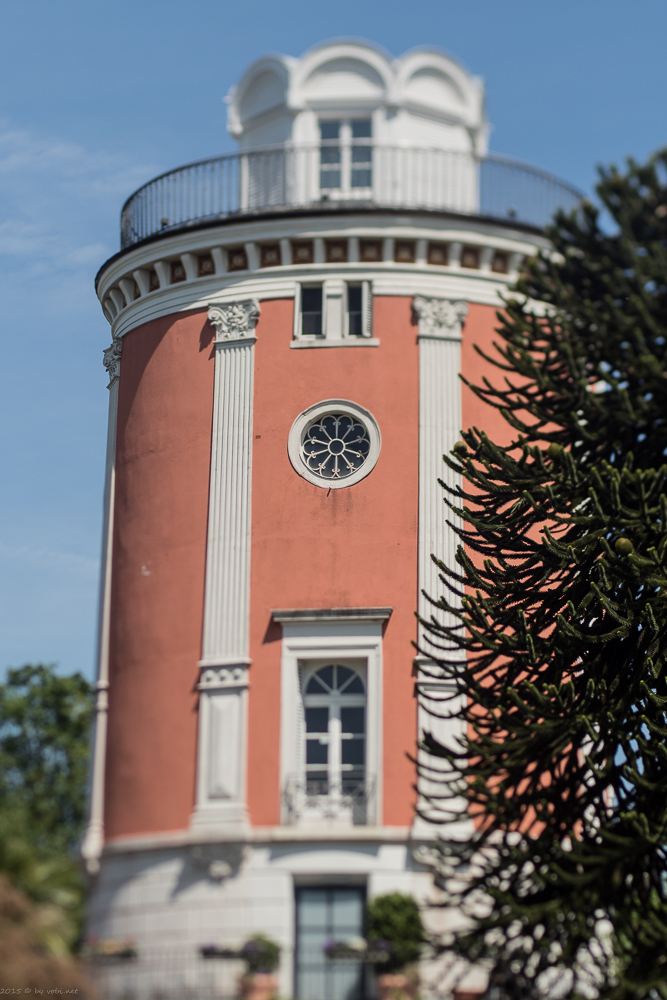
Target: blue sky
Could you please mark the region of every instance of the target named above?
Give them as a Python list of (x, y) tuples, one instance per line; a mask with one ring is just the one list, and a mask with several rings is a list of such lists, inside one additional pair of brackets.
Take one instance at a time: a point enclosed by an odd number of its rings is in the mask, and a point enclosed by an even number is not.
[(178, 0), (3, 0), (0, 39), (0, 529), (0, 668), (27, 662), (57, 662), (63, 672), (78, 670), (92, 676), (107, 400), (101, 356), (111, 337), (92, 290), (96, 270), (118, 247), (118, 216), (124, 198), (151, 176), (185, 162), (234, 148), (225, 131), (223, 96), (252, 60), (271, 50), (296, 55), (326, 38), (348, 36), (372, 39), (396, 55), (418, 45), (440, 46), (486, 80), (492, 149), (548, 168), (590, 193), (597, 163), (621, 162), (627, 154), (640, 159), (667, 142), (667, 4), (662, 0), (409, 0), (310, 2), (303, 0)]

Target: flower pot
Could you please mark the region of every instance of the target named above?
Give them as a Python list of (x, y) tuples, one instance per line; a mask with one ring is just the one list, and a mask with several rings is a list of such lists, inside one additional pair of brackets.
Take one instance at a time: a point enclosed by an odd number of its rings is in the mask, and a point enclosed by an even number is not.
[(398, 972), (394, 973), (383, 973), (377, 976), (377, 988), (378, 1000), (415, 1000), (418, 990), (418, 982), (416, 982), (414, 976), (409, 976), (403, 972)]
[(240, 989), (240, 996), (245, 1000), (272, 1000), (276, 996), (278, 987), (277, 978), (273, 973), (267, 973), (257, 972), (242, 976), (239, 983)]

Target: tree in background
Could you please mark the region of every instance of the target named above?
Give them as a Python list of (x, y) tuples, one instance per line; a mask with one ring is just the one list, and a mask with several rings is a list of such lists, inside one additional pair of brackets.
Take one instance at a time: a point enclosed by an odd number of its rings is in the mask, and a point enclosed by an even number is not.
[(0, 805), (13, 804), (25, 810), (35, 844), (51, 851), (73, 851), (77, 848), (84, 822), (86, 805), (86, 787), (89, 751), (88, 740), (91, 715), (91, 685), (81, 674), (60, 677), (51, 666), (28, 665), (9, 670), (6, 682), (0, 686)]
[(447, 747), (426, 733), (424, 774), (440, 784), (430, 803), (444, 823), (472, 814), (476, 830), (469, 841), (443, 843), (436, 877), (467, 921), (441, 945), (469, 962), (486, 964), (504, 996), (604, 996), (616, 1000), (667, 997), (667, 188), (667, 151), (640, 167), (630, 161), (627, 172), (603, 171), (597, 191), (611, 221), (603, 225), (599, 211), (587, 202), (576, 216), (557, 218), (549, 233), (553, 249), (530, 262), (500, 318), (492, 364), (498, 375), (470, 388), (505, 420), (512, 444), (502, 447), (477, 428), (468, 429), (445, 462), (462, 477), (462, 486), (448, 490), (447, 503), (461, 523), (456, 568), (438, 563), (445, 590), (428, 625), (432, 677), (450, 682), (452, 695), (427, 705), (434, 714), (455, 720), (462, 735)]
[(39, 946), (56, 956), (66, 954), (79, 937), (83, 912), (83, 883), (76, 855), (85, 817), (91, 707), (91, 684), (81, 675), (59, 676), (51, 666), (28, 665), (9, 670), (5, 683), (0, 686), (0, 873), (38, 907)]

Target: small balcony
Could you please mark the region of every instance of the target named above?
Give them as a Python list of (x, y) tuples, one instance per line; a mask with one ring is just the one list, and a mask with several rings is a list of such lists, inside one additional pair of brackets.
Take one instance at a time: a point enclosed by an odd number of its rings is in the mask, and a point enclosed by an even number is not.
[(284, 823), (291, 826), (324, 827), (337, 829), (368, 825), (375, 822), (375, 802), (376, 784), (375, 777), (364, 774), (346, 773), (338, 780), (333, 779), (318, 781), (306, 777), (302, 774), (288, 776), (283, 791), (283, 811)]
[(121, 214), (121, 248), (127, 248), (153, 236), (219, 220), (295, 212), (370, 209), (446, 212), (543, 229), (559, 208), (568, 211), (577, 208), (583, 196), (576, 188), (537, 168), (493, 154), (483, 158), (465, 152), (380, 145), (368, 140), (367, 144), (357, 142), (352, 150), (324, 143), (312, 146), (285, 145), (208, 158), (168, 172), (145, 184), (126, 201)]

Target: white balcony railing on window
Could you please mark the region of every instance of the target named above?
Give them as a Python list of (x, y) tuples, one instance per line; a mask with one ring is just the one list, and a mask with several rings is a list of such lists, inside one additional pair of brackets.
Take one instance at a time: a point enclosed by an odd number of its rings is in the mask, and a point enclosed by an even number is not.
[(363, 171), (349, 158), (341, 157), (341, 168), (335, 178), (326, 167), (330, 155), (326, 142), (313, 146), (286, 145), (215, 157), (189, 164), (153, 179), (128, 198), (121, 213), (121, 245), (124, 249), (156, 234), (229, 217), (314, 208), (324, 210), (352, 206), (453, 212), (515, 222), (543, 229), (558, 208), (570, 211), (580, 204), (582, 196), (574, 187), (539, 169), (495, 155), (479, 158), (464, 152), (379, 145), (369, 140), (366, 148), (357, 150), (357, 158), (364, 152)]
[(376, 784), (374, 776), (345, 774), (339, 780), (315, 781), (302, 774), (289, 776), (285, 783), (282, 796), (284, 821), (287, 825), (316, 825), (320, 823), (351, 826), (367, 825), (374, 821), (374, 813)]

